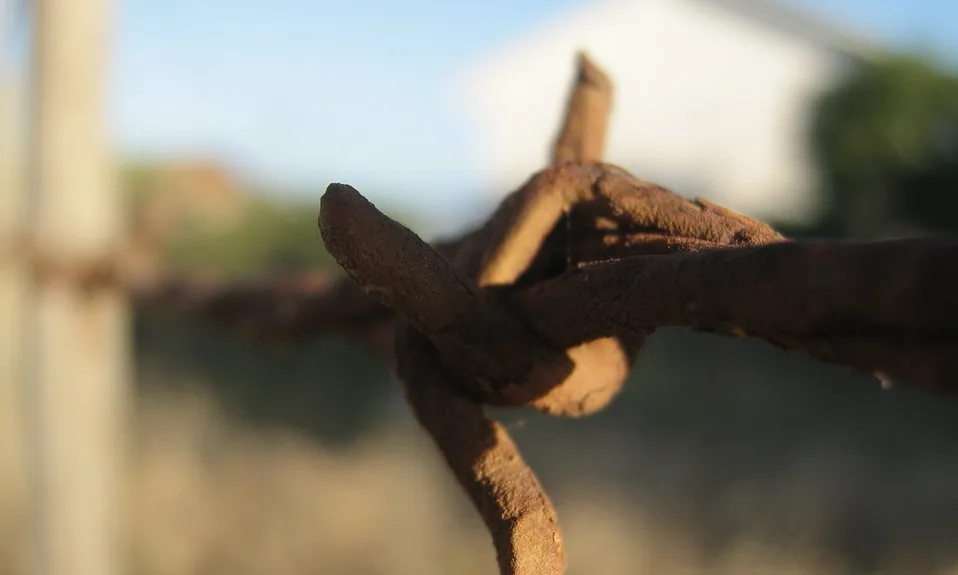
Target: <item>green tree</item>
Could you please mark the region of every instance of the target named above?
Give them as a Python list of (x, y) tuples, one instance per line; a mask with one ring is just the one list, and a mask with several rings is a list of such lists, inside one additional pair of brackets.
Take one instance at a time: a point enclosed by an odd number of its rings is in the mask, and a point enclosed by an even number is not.
[(889, 236), (958, 230), (958, 76), (932, 58), (898, 55), (861, 63), (839, 84), (821, 96), (816, 108), (810, 136), (812, 151), (823, 174), (824, 209), (821, 219), (809, 232), (820, 235), (855, 236)]

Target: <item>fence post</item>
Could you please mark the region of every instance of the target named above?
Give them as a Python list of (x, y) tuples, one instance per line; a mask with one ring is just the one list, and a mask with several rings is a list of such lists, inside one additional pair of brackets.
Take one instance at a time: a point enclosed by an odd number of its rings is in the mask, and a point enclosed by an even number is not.
[[(25, 378), (28, 406), (34, 545), (32, 572), (47, 575), (114, 575), (118, 573), (118, 505), (122, 499), (121, 462), (128, 353), (127, 301), (116, 289), (85, 290), (69, 277), (54, 274), (31, 281), (25, 329), (27, 352)], [(38, 251), (56, 261), (77, 262), (103, 255), (114, 249), (122, 231), (122, 210), (108, 144), (105, 99), (112, 1), (108, 0), (34, 0), (31, 101), (29, 231)]]
[[(22, 530), (17, 528), (23, 512), (25, 478), (23, 473), (24, 461), (22, 370), (23, 366), (23, 298), (26, 277), (17, 261), (5, 254), (0, 263), (0, 490), (0, 515), (2, 513), (0, 554), (7, 558), (3, 567), (7, 569), (24, 558), (17, 552), (25, 541)], [(22, 161), (23, 157), (22, 84), (6, 67), (0, 67), (0, 239), (5, 250), (9, 249), (12, 238), (17, 237), (22, 225), (22, 211), (24, 198)], [(0, 31), (0, 40), (4, 40), (5, 28)], [(1, 18), (0, 26), (7, 25), (6, 18)]]

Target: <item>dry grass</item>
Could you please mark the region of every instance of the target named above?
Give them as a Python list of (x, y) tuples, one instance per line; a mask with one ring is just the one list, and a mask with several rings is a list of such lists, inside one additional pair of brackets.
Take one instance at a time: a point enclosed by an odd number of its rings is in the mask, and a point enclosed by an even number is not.
[[(293, 434), (256, 435), (229, 425), (211, 402), (201, 397), (151, 396), (144, 403), (138, 448), (132, 471), (130, 538), (138, 573), (146, 575), (212, 575), (328, 573), (489, 573), (495, 564), (482, 542), (481, 526), (467, 514), (437, 460), (427, 451), (430, 447), (404, 437), (375, 437), (344, 453), (331, 453)], [(466, 516), (465, 527), (459, 517)]]
[[(488, 574), (496, 571), (488, 536), (429, 444), (410, 425), (372, 434), (358, 445), (335, 452), (295, 433), (252, 431), (229, 421), (210, 398), (191, 392), (150, 391), (141, 395), (129, 479), (127, 531), (131, 575), (448, 574)], [(646, 460), (654, 461), (661, 479), (652, 486), (625, 486), (621, 480), (603, 480), (593, 473), (544, 472), (545, 480), (556, 496), (569, 547), (570, 574), (751, 574), (756, 573), (841, 575), (855, 573), (958, 575), (958, 559), (936, 556), (933, 547), (890, 549), (880, 564), (868, 569), (849, 563), (829, 531), (833, 523), (851, 517), (865, 526), (871, 521), (907, 529), (927, 519), (929, 511), (913, 501), (894, 497), (899, 484), (890, 480), (860, 494), (854, 470), (868, 471), (855, 462), (820, 453), (798, 461), (778, 479), (762, 486), (738, 484), (710, 503), (712, 526), (702, 525), (703, 513), (693, 511), (695, 467), (688, 460), (649, 450)], [(5, 568), (15, 559), (17, 524), (10, 496), (0, 500)], [(958, 489), (944, 476), (921, 477), (929, 501), (946, 499)], [(841, 502), (854, 499), (854, 509)], [(725, 529), (728, 538), (714, 537)]]

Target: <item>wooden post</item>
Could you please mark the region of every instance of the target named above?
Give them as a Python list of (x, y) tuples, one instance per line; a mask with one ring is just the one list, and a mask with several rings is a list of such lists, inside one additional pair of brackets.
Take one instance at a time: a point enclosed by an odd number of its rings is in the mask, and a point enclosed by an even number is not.
[[(26, 287), (26, 278), (22, 265), (5, 254), (0, 260), (0, 490), (0, 510), (5, 520), (22, 516), (25, 497), (23, 415), (23, 351), (24, 291)], [(24, 197), (22, 160), (24, 156), (23, 143), (23, 109), (22, 84), (8, 69), (0, 68), (0, 238), (6, 251), (10, 249), (14, 238), (18, 237), (22, 228)], [(17, 563), (23, 559), (21, 555), (14, 556), (13, 550), (22, 548), (24, 542), (20, 533), (9, 533), (5, 530), (2, 534), (16, 538), (2, 544), (0, 548), (8, 557), (7, 564)], [(7, 24), (6, 18), (1, 18), (0, 25)]]
[[(25, 369), (33, 498), (34, 563), (30, 572), (46, 575), (114, 575), (118, 573), (118, 507), (122, 486), (120, 479), (127, 367), (127, 304), (124, 297), (114, 289), (84, 290), (68, 277), (55, 275), (31, 281), (25, 329), (27, 356)], [(112, 5), (110, 0), (34, 0), (33, 58), (29, 230), (38, 252), (55, 261), (78, 262), (113, 252), (122, 232), (122, 212), (108, 145), (105, 102), (109, 28)]]

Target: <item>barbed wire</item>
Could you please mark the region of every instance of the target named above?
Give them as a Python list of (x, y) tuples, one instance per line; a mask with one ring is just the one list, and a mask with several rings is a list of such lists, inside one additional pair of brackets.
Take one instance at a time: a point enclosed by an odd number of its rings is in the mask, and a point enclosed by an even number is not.
[(331, 184), (322, 199), (320, 226), (326, 248), (372, 299), (398, 312), (396, 355), (398, 372), (417, 418), (435, 442), (492, 533), (502, 574), (557, 574), (565, 571), (565, 552), (554, 506), (506, 431), (483, 412), (481, 405), (527, 405), (552, 415), (577, 417), (601, 410), (619, 392), (648, 334), (664, 326), (684, 326), (734, 337), (757, 337), (783, 348), (859, 368), (886, 382), (888, 377), (932, 389), (958, 392), (958, 266), (958, 242), (938, 238), (880, 242), (791, 242), (764, 224), (703, 200), (688, 200), (601, 162), (596, 136), (604, 134), (611, 102), (612, 83), (594, 80), (602, 72), (580, 55), (579, 72), (551, 165), (506, 198), (486, 224), (444, 255), (383, 214), (349, 185)]
[(414, 414), (438, 447), (491, 532), (503, 575), (557, 574), (565, 572), (565, 553), (555, 507), (503, 426), (485, 414), (483, 405), (528, 406), (554, 416), (579, 417), (601, 410), (619, 393), (649, 334), (664, 326), (681, 326), (738, 338), (758, 338), (781, 348), (862, 370), (879, 378), (939, 391), (958, 391), (958, 241), (938, 238), (870, 242), (790, 241), (765, 224), (704, 200), (689, 200), (601, 161), (614, 86), (606, 73), (580, 53), (577, 74), (549, 167), (533, 175), (481, 226), (460, 237), (430, 245), (382, 213), (349, 185), (331, 184), (322, 198), (319, 227), (327, 249), (349, 276), (316, 273), (222, 284), (144, 277), (128, 254), (71, 265), (48, 258), (27, 241), (17, 250), (40, 280), (80, 281), (92, 289), (125, 289), (142, 310), (199, 318), (270, 341), (297, 342), (331, 330), (350, 333), (392, 354)]

